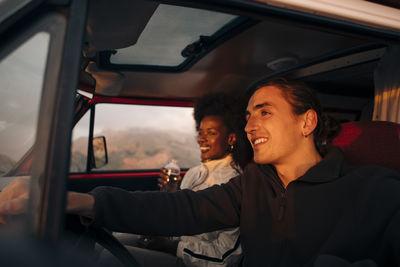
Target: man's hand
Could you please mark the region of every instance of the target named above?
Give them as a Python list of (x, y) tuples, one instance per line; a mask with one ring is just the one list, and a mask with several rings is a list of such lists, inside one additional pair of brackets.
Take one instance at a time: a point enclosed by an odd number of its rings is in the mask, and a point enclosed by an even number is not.
[(92, 218), (94, 217), (94, 212), (93, 210), (95, 201), (93, 196), (89, 194), (85, 193), (69, 192), (67, 194), (67, 202), (66, 211), (67, 213), (76, 214), (87, 217)]
[[(0, 192), (0, 223), (6, 224), (6, 219), (5, 221), (4, 215), (16, 215), (24, 213), (27, 209), (30, 187), (30, 177), (20, 177), (15, 179)], [(81, 215), (89, 217), (93, 217), (94, 198), (91, 195), (82, 193), (68, 192), (67, 204), (66, 208), (67, 212)]]
[(29, 196), (30, 181), (30, 177), (20, 177), (15, 179), (6, 187), (0, 192), (0, 223), (5, 224), (6, 222), (4, 215), (17, 215), (25, 212), (27, 208), (27, 204)]

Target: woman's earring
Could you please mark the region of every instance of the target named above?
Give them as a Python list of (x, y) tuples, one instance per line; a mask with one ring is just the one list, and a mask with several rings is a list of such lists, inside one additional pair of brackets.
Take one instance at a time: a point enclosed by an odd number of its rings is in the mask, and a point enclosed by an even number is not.
[(230, 147), (230, 151), (232, 152), (234, 148), (234, 146), (232, 144)]

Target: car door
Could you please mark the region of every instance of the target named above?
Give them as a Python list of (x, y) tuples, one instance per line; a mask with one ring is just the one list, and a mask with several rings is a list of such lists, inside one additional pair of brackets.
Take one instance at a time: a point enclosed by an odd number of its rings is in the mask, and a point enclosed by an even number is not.
[(15, 222), (17, 232), (31, 235), (54, 242), (60, 237), (63, 225), (66, 185), (75, 90), (77, 86), (82, 42), (85, 30), (87, 1), (53, 1), (49, 3), (42, 1), (2, 1), (0, 16), (0, 61), (2, 116), (1, 148), (2, 158), (7, 164), (0, 178), (5, 184), (14, 177), (22, 175), (31, 180), (30, 198), (27, 215)]

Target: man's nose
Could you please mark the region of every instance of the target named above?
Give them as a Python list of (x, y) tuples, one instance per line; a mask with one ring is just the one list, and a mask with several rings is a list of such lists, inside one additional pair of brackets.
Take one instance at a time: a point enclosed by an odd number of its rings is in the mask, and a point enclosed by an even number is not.
[(257, 126), (256, 120), (254, 118), (250, 117), (247, 121), (245, 128), (245, 132), (249, 134), (254, 131), (256, 130)]

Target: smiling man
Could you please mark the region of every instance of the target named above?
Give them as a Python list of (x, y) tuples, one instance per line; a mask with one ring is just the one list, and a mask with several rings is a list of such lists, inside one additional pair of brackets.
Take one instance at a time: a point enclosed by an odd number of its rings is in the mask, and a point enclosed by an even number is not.
[[(285, 186), (305, 173), (311, 167), (317, 164), (322, 158), (317, 149), (314, 143), (313, 132), (319, 121), (317, 112), (310, 108), (303, 113), (298, 115), (293, 112), (292, 104), (287, 101), (292, 97), (285, 91), (274, 85), (267, 85), (259, 88), (250, 99), (248, 105), (246, 113), (247, 124), (245, 130), (253, 148), (254, 154), (254, 162), (261, 164), (272, 164), (275, 168), (280, 178)], [(311, 93), (309, 97), (314, 97)], [(321, 108), (317, 106), (318, 111)]]
[[(231, 179), (228, 183), (198, 191), (183, 190), (174, 193), (154, 192), (128, 192), (121, 189), (100, 187), (87, 194), (70, 193), (67, 208), (71, 213), (92, 214), (94, 225), (104, 226), (116, 231), (158, 235), (191, 235), (226, 228), (239, 226), (245, 266), (349, 266), (350, 262), (361, 266), (400, 266), (400, 176), (395, 171), (375, 166), (350, 166), (345, 163), (341, 152), (336, 148), (330, 146), (330, 142), (339, 130), (337, 123), (322, 114), (322, 109), (314, 92), (304, 84), (280, 79), (255, 86), (247, 106), (245, 130), (254, 150), (254, 164), (249, 164), (241, 175)], [(7, 213), (7, 201), (5, 197), (0, 207), (0, 213)]]

